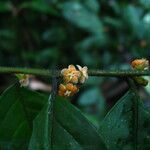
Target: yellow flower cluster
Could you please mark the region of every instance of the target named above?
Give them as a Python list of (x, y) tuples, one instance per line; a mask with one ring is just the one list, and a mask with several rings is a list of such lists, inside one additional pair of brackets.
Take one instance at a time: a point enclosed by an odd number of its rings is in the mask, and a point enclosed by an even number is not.
[(68, 68), (63, 69), (61, 72), (61, 73), (63, 80), (63, 84), (60, 84), (59, 87), (58, 95), (66, 97), (68, 97), (72, 96), (79, 91), (79, 86), (77, 85), (82, 84), (86, 81), (87, 78), (88, 80), (88, 68), (86, 66), (82, 68), (81, 66), (77, 65), (77, 69), (74, 65), (69, 65)]
[(61, 71), (61, 75), (63, 76), (63, 79), (65, 83), (76, 83), (74, 84), (78, 83), (80, 75), (80, 72), (77, 70), (76, 69), (74, 65), (69, 65), (69, 67), (64, 69)]

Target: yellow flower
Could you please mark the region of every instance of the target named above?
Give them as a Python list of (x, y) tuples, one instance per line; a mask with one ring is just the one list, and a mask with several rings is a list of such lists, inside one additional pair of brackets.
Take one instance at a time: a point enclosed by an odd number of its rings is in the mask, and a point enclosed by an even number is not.
[(131, 64), (134, 69), (141, 70), (147, 70), (149, 67), (149, 61), (147, 59), (141, 58), (143, 59), (135, 59), (135, 60), (131, 62)]
[(21, 86), (22, 88), (22, 86), (25, 87), (29, 85), (29, 75), (27, 74), (16, 74), (16, 76), (19, 80), (19, 82)]
[(65, 83), (76, 83), (74, 84), (78, 83), (78, 80), (80, 76), (80, 72), (77, 70), (76, 69), (74, 65), (69, 65), (68, 68), (66, 68), (61, 71), (61, 75), (63, 76), (63, 79)]
[(64, 84), (60, 84), (59, 87), (58, 95), (60, 96), (67, 97), (73, 96), (73, 95), (79, 91), (78, 87), (77, 86), (72, 84), (73, 83), (69, 83), (65, 85)]
[(80, 78), (79, 79), (80, 83), (84, 83), (86, 79), (87, 81), (88, 78), (88, 69), (85, 65), (83, 68), (79, 65), (77, 65), (78, 68), (81, 74)]

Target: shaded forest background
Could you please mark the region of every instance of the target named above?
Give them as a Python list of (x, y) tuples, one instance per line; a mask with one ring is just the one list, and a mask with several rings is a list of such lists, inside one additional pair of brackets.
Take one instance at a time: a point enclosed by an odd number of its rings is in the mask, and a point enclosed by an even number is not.
[[(56, 66), (57, 69), (61, 69), (68, 66), (70, 64), (79, 64), (82, 66), (86, 65), (91, 69), (129, 69), (131, 60), (135, 58), (150, 58), (150, 0), (119, 0), (67, 0), (16, 0), (10, 1), (4, 0), (0, 0), (0, 66), (11, 66), (35, 68), (40, 68), (51, 69), (52, 66)], [(105, 114), (107, 107), (111, 107), (115, 103), (114, 99), (116, 100), (126, 92), (128, 88), (125, 82), (121, 80), (112, 78), (90, 78), (76, 97), (72, 98), (72, 102), (83, 110), (88, 117), (96, 124), (97, 119), (96, 115), (101, 116)], [(1, 92), (7, 86), (16, 80), (14, 76), (0, 75), (0, 88)], [(141, 95), (144, 97), (146, 106), (150, 106), (149, 101), (150, 87), (148, 87), (141, 89)], [(45, 83), (50, 81), (50, 79), (39, 77), (38, 79)], [(86, 100), (89, 96), (94, 98)], [(109, 106), (105, 106), (107, 102)]]

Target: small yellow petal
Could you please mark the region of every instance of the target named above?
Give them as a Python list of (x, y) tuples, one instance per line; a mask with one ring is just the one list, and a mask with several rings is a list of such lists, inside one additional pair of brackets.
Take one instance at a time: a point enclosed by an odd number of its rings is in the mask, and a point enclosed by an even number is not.
[(71, 70), (76, 70), (75, 66), (73, 65), (69, 65), (68, 69)]
[(63, 75), (67, 73), (67, 69), (66, 68), (62, 70), (61, 71), (62, 76)]
[(66, 90), (66, 87), (62, 84), (59, 85), (59, 90), (63, 92)]

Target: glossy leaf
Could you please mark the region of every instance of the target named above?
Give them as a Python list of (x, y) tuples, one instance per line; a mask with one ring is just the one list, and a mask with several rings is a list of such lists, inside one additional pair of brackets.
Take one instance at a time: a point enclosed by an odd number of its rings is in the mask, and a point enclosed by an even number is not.
[(48, 122), (50, 121), (49, 115), (48, 111), (49, 113), (48, 107), (49, 109), (48, 105), (49, 106), (47, 102), (46, 105), (42, 110), (38, 116), (36, 118), (33, 123), (33, 131), (32, 136), (30, 141), (29, 150), (37, 149), (36, 150), (44, 149), (46, 150), (51, 148), (51, 138), (49, 130), (51, 128), (52, 122)]
[(139, 114), (138, 129), (138, 149), (141, 150), (149, 150), (150, 148), (150, 112), (143, 107), (141, 105), (139, 108)]
[[(34, 125), (32, 137), (30, 142), (30, 146), (29, 150), (35, 149), (38, 150), (42, 149), (45, 150), (49, 149), (58, 150), (93, 150), (91, 149), (98, 150), (105, 150), (105, 147), (101, 140), (100, 136), (96, 130), (85, 118), (78, 109), (77, 109), (71, 104), (66, 100), (61, 98), (57, 98), (55, 101), (53, 109), (53, 117), (50, 113), (50, 118), (48, 118), (49, 111), (48, 106), (48, 104), (46, 105), (34, 121)], [(52, 126), (52, 130), (50, 130), (51, 128)], [(49, 143), (51, 140), (51, 144)]]
[(90, 11), (80, 3), (76, 2), (67, 2), (62, 5), (62, 12), (65, 18), (72, 23), (83, 29), (87, 31), (95, 34), (100, 36), (101, 37), (105, 36), (103, 34), (103, 27), (101, 22), (98, 16), (94, 13), (93, 13)]
[[(100, 126), (100, 131), (104, 139), (108, 149), (113, 150), (111, 149), (118, 150), (122, 149), (125, 150), (132, 150), (135, 143), (135, 138), (137, 138), (137, 147), (141, 150), (148, 150), (150, 147), (149, 142), (150, 144), (150, 127), (149, 129), (150, 121), (150, 117), (149, 113), (148, 113), (140, 102), (139, 96), (134, 93), (133, 91), (129, 91), (124, 95), (110, 111), (106, 116)], [(135, 137), (134, 132), (134, 112), (133, 103), (135, 97), (139, 102), (138, 112), (139, 116), (137, 124), (138, 126), (137, 133), (137, 137)]]
[(2, 150), (5, 149), (26, 150), (28, 146), (28, 142), (31, 134), (32, 128), (32, 122), (39, 110), (41, 110), (44, 100), (45, 97), (35, 92), (27, 90), (27, 89), (19, 87), (19, 85), (14, 85), (6, 90), (1, 96), (0, 99), (0, 147)]

